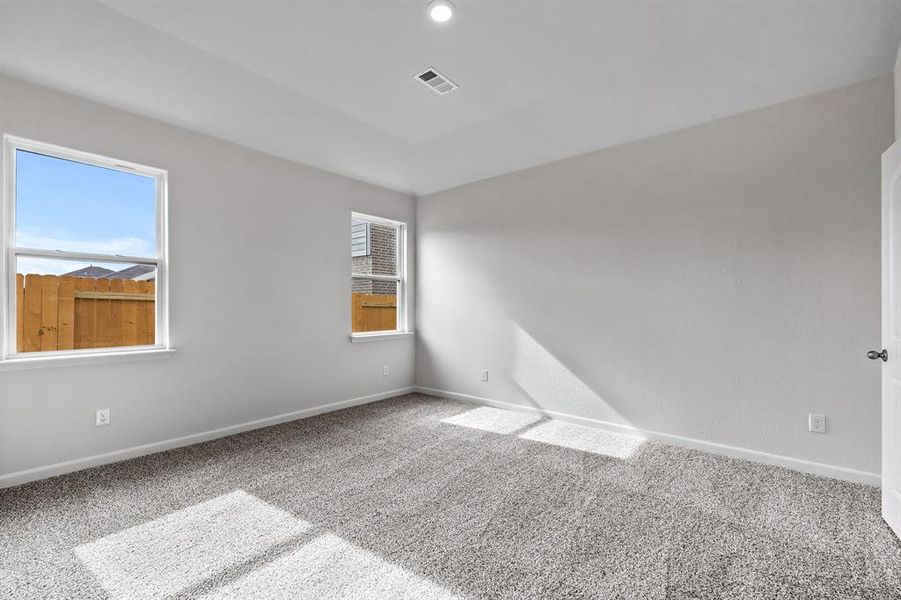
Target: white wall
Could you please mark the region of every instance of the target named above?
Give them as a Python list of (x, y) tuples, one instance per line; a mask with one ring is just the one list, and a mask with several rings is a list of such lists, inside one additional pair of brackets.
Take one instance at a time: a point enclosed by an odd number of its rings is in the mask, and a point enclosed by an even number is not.
[[(414, 343), (411, 339), (363, 344), (350, 344), (349, 220), (352, 209), (411, 223), (412, 236), (416, 205), (413, 198), (317, 170), (0, 75), (0, 131), (166, 169), (170, 176), (171, 340), (177, 351), (170, 360), (56, 368), (0, 373), (0, 477), (13, 482), (20, 471), (270, 417), (306, 408), (410, 386), (414, 383)], [(110, 406), (112, 426), (95, 428), (94, 410)], [(382, 378), (382, 364), (391, 365), (391, 377)]]
[[(0, 485), (19, 480), (27, 470), (414, 385), (422, 385), (872, 472), (879, 470), (879, 369), (862, 354), (879, 343), (879, 155), (891, 141), (892, 83), (887, 77), (658, 137), (493, 179), (419, 199), (414, 199), (0, 75), (0, 131), (155, 166), (170, 170), (172, 330), (176, 356), (165, 360), (0, 373)], [(351, 345), (348, 334), (347, 223), (351, 209), (419, 224), (418, 347), (410, 340)], [(830, 431), (825, 437), (806, 433), (806, 414), (812, 411), (828, 414)], [(94, 428), (94, 409), (111, 407), (113, 426)], [(478, 382), (481, 367), (491, 369), (491, 383)], [(392, 377), (382, 379), (381, 365), (391, 364)], [(260, 311), (260, 287), (265, 288), (265, 309)]]
[[(885, 77), (672, 133), (422, 197), (418, 206), (419, 266), (417, 380), (419, 385), (873, 473), (880, 468), (880, 365), (865, 359), (865, 352), (880, 345), (880, 154), (892, 141), (892, 81)], [(827, 414), (828, 435), (807, 433), (808, 412)], [(478, 381), (482, 366), (490, 370), (490, 383)]]
[(895, 122), (895, 135), (896, 139), (901, 139), (901, 45), (899, 48), (894, 69), (894, 90)]

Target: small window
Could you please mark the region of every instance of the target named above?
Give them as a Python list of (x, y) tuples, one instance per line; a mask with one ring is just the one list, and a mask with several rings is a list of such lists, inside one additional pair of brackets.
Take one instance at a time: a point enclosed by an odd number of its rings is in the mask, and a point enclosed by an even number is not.
[(392, 332), (405, 331), (405, 294), (406, 284), (404, 272), (405, 254), (405, 224), (395, 221), (354, 213), (351, 220), (352, 333)]
[(6, 173), (6, 258), (6, 327), (4, 357), (33, 355), (37, 353), (72, 354), (167, 347), (165, 233), (166, 172), (41, 143), (5, 136), (4, 143)]

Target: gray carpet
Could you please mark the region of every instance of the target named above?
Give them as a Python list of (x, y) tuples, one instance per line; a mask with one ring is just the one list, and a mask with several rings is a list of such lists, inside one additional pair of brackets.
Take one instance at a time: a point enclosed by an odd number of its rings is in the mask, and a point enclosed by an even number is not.
[(381, 598), (762, 598), (901, 598), (901, 547), (879, 517), (879, 490), (510, 413), (419, 395), (411, 395), (0, 491), (0, 598)]

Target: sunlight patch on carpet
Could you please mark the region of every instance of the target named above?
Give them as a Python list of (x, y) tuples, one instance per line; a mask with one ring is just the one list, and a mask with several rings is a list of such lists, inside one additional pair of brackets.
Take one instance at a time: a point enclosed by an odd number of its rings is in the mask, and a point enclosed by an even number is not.
[(312, 529), (312, 525), (241, 490), (237, 490), (77, 547), (75, 553), (113, 598), (148, 600), (171, 596), (257, 557), (276, 545), (285, 543)]
[(254, 598), (293, 599), (388, 599), (455, 600), (459, 597), (426, 579), (388, 562), (368, 551), (354, 545), (333, 534), (327, 533), (318, 536), (297, 549), (261, 566), (250, 573), (202, 597), (222, 600)]
[(487, 407), (480, 407), (440, 420), (444, 423), (505, 435), (516, 434), (517, 438), (625, 460), (631, 457), (634, 453), (645, 441), (643, 437), (588, 427), (557, 420), (551, 420), (538, 414), (533, 414)]
[(449, 424), (467, 427), (500, 434), (510, 434), (530, 426), (542, 420), (541, 416), (537, 415), (485, 407), (481, 407), (441, 420), (441, 422)]
[(601, 430), (560, 421), (550, 420), (536, 425), (518, 436), (522, 439), (555, 445), (580, 451), (622, 459), (629, 459), (644, 442), (643, 438), (635, 436)]

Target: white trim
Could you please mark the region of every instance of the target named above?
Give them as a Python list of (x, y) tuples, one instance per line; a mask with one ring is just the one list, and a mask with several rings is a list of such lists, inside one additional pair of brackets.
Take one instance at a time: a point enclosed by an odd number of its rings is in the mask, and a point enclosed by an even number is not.
[(100, 155), (8, 134), (4, 134), (3, 138), (6, 143), (26, 151), (62, 159), (98, 165), (110, 169), (156, 178), (166, 174), (166, 170), (112, 158)]
[(279, 415), (198, 433), (132, 447), (6, 474), (0, 476), (0, 488), (5, 488), (98, 466), (178, 448), (265, 427), (368, 403), (412, 392), (415, 388), (411, 386), (403, 388), (326, 404)]
[[(3, 258), (0, 262), (0, 282), (6, 289), (0, 295), (0, 359), (4, 364), (27, 355), (17, 351), (15, 302), (16, 286), (16, 257), (20, 255), (75, 260), (154, 265), (156, 270), (155, 300), (155, 349), (169, 350), (168, 263), (168, 174), (165, 170), (15, 136), (4, 133), (2, 137), (3, 154), (2, 225), (0, 229), (4, 237), (2, 248)], [(15, 158), (17, 149), (52, 157), (149, 177), (155, 179), (156, 227), (156, 257), (137, 257), (17, 247), (15, 233), (15, 203), (16, 177)], [(79, 361), (91, 361), (94, 354), (105, 356), (113, 353), (134, 354), (134, 347), (110, 347), (100, 351), (79, 353)], [(31, 352), (27, 354), (29, 360), (40, 355), (55, 357), (56, 353)]]
[(413, 325), (409, 322), (409, 307), (411, 299), (411, 290), (408, 284), (409, 280), (408, 262), (408, 227), (405, 223), (398, 226), (398, 272), (402, 278), (398, 284), (397, 294), (401, 301), (400, 305), (397, 309), (397, 324), (400, 332), (412, 332)]
[(130, 347), (130, 349), (98, 350), (28, 353), (18, 353), (15, 358), (10, 358), (0, 361), (0, 372), (4, 372), (44, 368), (78, 366), (89, 364), (105, 364), (171, 358), (175, 353), (175, 349), (152, 346), (150, 347)]
[(94, 253), (78, 252), (73, 252), (58, 250), (49, 250), (17, 247), (12, 250), (16, 256), (27, 256), (51, 258), (50, 259), (88, 261), (114, 263), (140, 264), (157, 266), (160, 261), (154, 257), (137, 257), (121, 255), (110, 255)]
[(411, 331), (390, 331), (388, 332), (360, 333), (350, 334), (350, 341), (353, 343), (366, 343), (378, 341), (382, 341), (396, 339), (405, 339), (415, 337), (415, 332)]
[(660, 432), (555, 411), (551, 411), (465, 394), (423, 386), (416, 386), (416, 392), (504, 409), (537, 414), (554, 419), (613, 432), (640, 436), (650, 440), (755, 462), (783, 467), (798, 471), (880, 487), (881, 474), (779, 455)]
[(404, 222), (351, 211), (351, 224), (354, 220), (384, 225), (396, 228), (397, 232), (396, 253), (397, 275), (386, 275), (351, 273), (351, 280), (392, 281), (396, 283), (396, 296), (397, 300), (396, 315), (397, 329), (389, 332), (376, 332), (379, 338), (369, 339), (366, 335), (351, 334), (351, 342), (364, 341), (374, 341), (394, 333), (395, 337), (413, 333), (411, 329), (409, 305), (412, 292), (408, 283), (408, 246), (407, 231), (408, 225)]
[(16, 334), (17, 328), (13, 307), (12, 294), (16, 293), (16, 284), (15, 280), (16, 262), (15, 254), (9, 250), (14, 247), (15, 227), (15, 203), (14, 199), (16, 187), (15, 150), (14, 138), (4, 134), (2, 138), (3, 169), (2, 178), (2, 206), (0, 212), (0, 234), (3, 238), (0, 242), (0, 288), (0, 359), (6, 358), (10, 347), (16, 350), (16, 342), (12, 340)]
[(398, 226), (406, 226), (405, 222), (390, 219), (373, 215), (352, 211), (351, 214), (351, 218), (355, 220), (374, 222), (379, 224), (397, 227)]
[(398, 275), (384, 275), (368, 274), (352, 273), (351, 277), (352, 279), (361, 280), (387, 281), (402, 282), (402, 276)]

